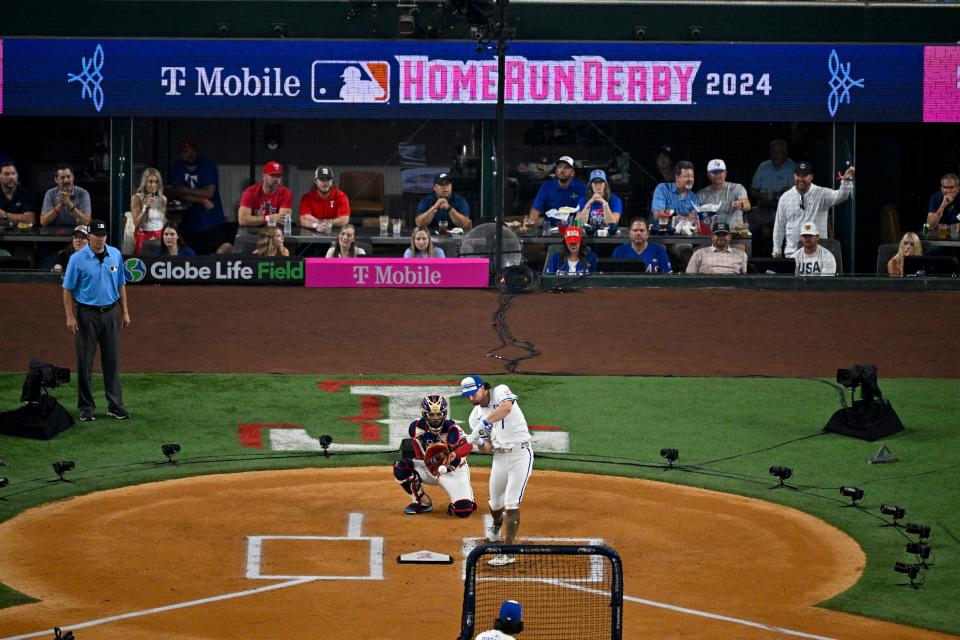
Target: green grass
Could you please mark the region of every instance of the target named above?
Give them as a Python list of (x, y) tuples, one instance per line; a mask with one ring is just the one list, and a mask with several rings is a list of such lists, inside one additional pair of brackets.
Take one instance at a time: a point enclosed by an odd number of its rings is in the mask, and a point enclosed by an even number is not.
[[(764, 378), (732, 379), (519, 376), (494, 378), (512, 386), (530, 423), (552, 425), (571, 433), (571, 455), (543, 454), (537, 468), (657, 479), (750, 496), (785, 504), (817, 516), (854, 536), (869, 558), (864, 576), (853, 588), (826, 602), (825, 607), (960, 634), (960, 620), (955, 603), (960, 593), (960, 487), (956, 380), (880, 380), (884, 395), (891, 400), (908, 430), (885, 440), (901, 462), (883, 465), (866, 464), (879, 445), (820, 431), (839, 403), (836, 391), (820, 381)], [(359, 441), (355, 424), (335, 418), (358, 414), (358, 396), (318, 392), (316, 376), (145, 374), (124, 376), (124, 391), (134, 420), (119, 423), (102, 417), (92, 424), (79, 423), (49, 442), (0, 436), (0, 455), (9, 465), (0, 471), (12, 484), (0, 492), (0, 519), (8, 519), (28, 507), (95, 490), (197, 474), (311, 466), (389, 464), (394, 454), (337, 455), (327, 459), (315, 454), (280, 454), (243, 448), (237, 440), (238, 423), (296, 423), (313, 435), (331, 433), (337, 442)], [(926, 583), (917, 591), (897, 586), (905, 577), (892, 571), (895, 561), (914, 562), (904, 549), (906, 538), (897, 529), (881, 527), (880, 503), (895, 503), (908, 509), (905, 520), (931, 525), (934, 567), (923, 574)], [(16, 408), (23, 374), (0, 374), (0, 408)], [(770, 490), (775, 481), (766, 473), (770, 465), (792, 466), (798, 491)], [(848, 483), (864, 488), (863, 510), (846, 508), (837, 488)], [(65, 457), (78, 463), (70, 483), (54, 482), (50, 463)], [(179, 465), (162, 464), (161, 442), (178, 441), (183, 447)], [(663, 447), (679, 448), (682, 468), (665, 471), (657, 452)], [(75, 414), (75, 385), (53, 392)], [(469, 413), (467, 401), (452, 397), (452, 416), (462, 420)], [(0, 606), (23, 602), (25, 597), (0, 587)]]

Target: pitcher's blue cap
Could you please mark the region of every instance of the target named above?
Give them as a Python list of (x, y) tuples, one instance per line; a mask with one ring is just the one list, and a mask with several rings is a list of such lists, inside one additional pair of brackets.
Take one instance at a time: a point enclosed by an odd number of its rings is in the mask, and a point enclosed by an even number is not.
[(508, 600), (503, 602), (500, 608), (499, 619), (506, 622), (518, 622), (522, 621), (522, 608), (521, 604), (513, 600)]
[(473, 395), (481, 389), (483, 385), (482, 379), (478, 376), (466, 376), (461, 382), (461, 396), (464, 397)]

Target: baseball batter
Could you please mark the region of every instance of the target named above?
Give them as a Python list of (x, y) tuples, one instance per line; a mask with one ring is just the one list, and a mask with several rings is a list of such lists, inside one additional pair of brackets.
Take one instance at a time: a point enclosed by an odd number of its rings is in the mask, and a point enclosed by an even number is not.
[(469, 467), (465, 458), (472, 450), (472, 444), (468, 442), (459, 426), (452, 420), (448, 419), (448, 402), (442, 395), (431, 395), (424, 398), (421, 403), (422, 417), (410, 423), (408, 430), (413, 449), (411, 456), (400, 459), (393, 466), (394, 477), (412, 500), (404, 509), (404, 513), (411, 515), (430, 512), (433, 508), (432, 501), (422, 488), (422, 484), (439, 485), (448, 493), (450, 501), (446, 514), (466, 518), (477, 509), (471, 484)]
[[(489, 506), (493, 519), (493, 527), (488, 531), (487, 538), (491, 543), (501, 541), (501, 528), (503, 524), (503, 543), (515, 544), (520, 521), (519, 507), (532, 470), (534, 457), (527, 422), (517, 402), (517, 397), (505, 384), (492, 387), (478, 376), (473, 375), (463, 379), (461, 383), (461, 395), (467, 398), (474, 407), (469, 417), (469, 423), (472, 432), (468, 439), (486, 453), (494, 453), (489, 484)], [(517, 562), (514, 556), (498, 554), (488, 562), (495, 567)]]

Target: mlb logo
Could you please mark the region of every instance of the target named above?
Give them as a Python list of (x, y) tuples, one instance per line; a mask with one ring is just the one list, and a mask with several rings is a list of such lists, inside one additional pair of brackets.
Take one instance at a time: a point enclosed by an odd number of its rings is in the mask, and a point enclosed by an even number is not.
[(320, 103), (385, 103), (389, 101), (390, 93), (390, 67), (388, 61), (335, 61), (317, 60), (312, 63), (312, 101)]

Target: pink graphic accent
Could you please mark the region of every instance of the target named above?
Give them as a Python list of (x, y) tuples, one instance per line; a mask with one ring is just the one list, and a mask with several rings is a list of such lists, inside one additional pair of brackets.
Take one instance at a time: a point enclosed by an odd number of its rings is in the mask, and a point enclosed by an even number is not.
[(960, 122), (960, 46), (926, 46), (924, 50), (924, 106), (923, 121), (928, 122)]
[(362, 287), (381, 288), (487, 288), (489, 275), (489, 261), (485, 258), (417, 259), (384, 258), (332, 259), (318, 258), (306, 258), (305, 286), (309, 288), (358, 288)]
[(0, 39), (0, 114), (4, 113), (3, 112), (3, 41), (4, 40)]

